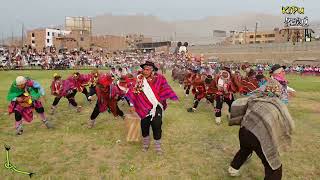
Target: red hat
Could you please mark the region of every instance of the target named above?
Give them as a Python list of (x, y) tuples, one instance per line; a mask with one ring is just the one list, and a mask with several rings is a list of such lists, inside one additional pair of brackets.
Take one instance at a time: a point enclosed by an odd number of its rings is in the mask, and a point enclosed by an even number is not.
[(129, 78), (127, 76), (123, 75), (124, 76), (121, 76), (119, 80), (119, 85), (121, 86), (125, 86), (128, 82), (129, 84)]
[(113, 81), (111, 75), (107, 74), (104, 74), (100, 76), (98, 80), (98, 84), (99, 84), (105, 87), (111, 85)]

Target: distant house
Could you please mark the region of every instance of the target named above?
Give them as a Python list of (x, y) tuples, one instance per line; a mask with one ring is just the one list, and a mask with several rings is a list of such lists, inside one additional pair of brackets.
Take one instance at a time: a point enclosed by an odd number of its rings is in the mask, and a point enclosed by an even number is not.
[(152, 52), (150, 51), (159, 52), (164, 52), (168, 53), (170, 49), (171, 45), (171, 41), (165, 41), (163, 42), (153, 42), (143, 43), (139, 43), (136, 45), (138, 49), (144, 52)]

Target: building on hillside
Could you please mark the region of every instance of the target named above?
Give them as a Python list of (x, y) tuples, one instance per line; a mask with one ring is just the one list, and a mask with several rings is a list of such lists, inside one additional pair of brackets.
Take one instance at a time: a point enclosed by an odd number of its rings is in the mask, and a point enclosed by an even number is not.
[(150, 43), (152, 42), (152, 38), (148, 38), (141, 34), (129, 34), (125, 36), (127, 45), (128, 47), (128, 49), (135, 49), (137, 48), (137, 44), (144, 43)]
[[(32, 30), (27, 32), (27, 43), (31, 48), (40, 51), (38, 52), (48, 50), (52, 47), (58, 50), (63, 49), (63, 50), (78, 49), (103, 49), (109, 51), (115, 51), (129, 49), (136, 49), (138, 43), (152, 42), (152, 38), (147, 38), (143, 35), (134, 34), (123, 36), (106, 35), (98, 36), (91, 36), (91, 22), (75, 18), (76, 19), (70, 19), (71, 17), (66, 18), (66, 26), (68, 30), (64, 30), (49, 28), (38, 29)], [(80, 24), (88, 24), (84, 26)]]
[(137, 45), (137, 49), (144, 52), (152, 52), (150, 51), (157, 52), (162, 52), (169, 53), (171, 45), (171, 42), (169, 41), (165, 41), (163, 42), (156, 42), (142, 43), (138, 43)]
[(92, 34), (92, 18), (88, 17), (84, 17), (81, 16), (77, 17), (66, 17), (65, 20), (65, 29), (69, 31), (76, 31), (83, 32), (83, 34)]
[(91, 47), (92, 27), (92, 18), (88, 17), (76, 16), (78, 17), (66, 17), (65, 20), (65, 29), (71, 31), (71, 34), (66, 38), (73, 38), (77, 43), (77, 48), (82, 49), (90, 49)]
[(280, 34), (278, 29), (274, 29), (273, 31), (269, 31), (249, 32), (245, 33), (245, 44), (254, 44), (271, 43), (277, 43), (281, 42)]
[(314, 35), (315, 32), (312, 29), (303, 27), (287, 27), (282, 29), (278, 32), (280, 33), (282, 37), (282, 41), (285, 42), (292, 42), (293, 44), (301, 42), (309, 42), (313, 39), (315, 38)]
[(226, 40), (231, 44), (246, 44), (246, 41), (245, 37), (246, 33), (245, 32), (241, 32), (231, 31), (230, 33), (230, 37), (227, 39)]
[(122, 36), (104, 35), (102, 36), (92, 36), (91, 39), (91, 47), (96, 48), (107, 49), (105, 50), (112, 51), (123, 50), (127, 48), (128, 46), (127, 41), (126, 43), (126, 38)]
[(58, 29), (46, 28), (41, 28), (43, 29), (38, 29), (32, 30), (27, 32), (26, 44), (30, 46), (30, 47), (39, 51), (41, 51), (45, 48), (49, 47), (53, 47), (54, 45), (55, 38), (59, 37), (63, 37), (68, 35), (72, 32)]
[(64, 36), (62, 37), (56, 37), (54, 40), (54, 45), (53, 47), (57, 48), (59, 50), (66, 50), (77, 49), (79, 46), (78, 41), (76, 41), (76, 39), (69, 37)]
[(247, 31), (237, 32), (232, 32), (230, 36), (226, 41), (232, 44), (253, 44), (272, 43), (277, 43), (281, 42), (281, 38), (280, 36), (279, 29), (275, 29), (272, 31), (265, 31), (251, 32)]
[(286, 27), (282, 29), (276, 28), (272, 31), (259, 31), (255, 32), (249, 31), (244, 31), (238, 32), (234, 31), (230, 31), (230, 36), (225, 39), (223, 43), (224, 44), (260, 44), (273, 43), (300, 42), (307, 42), (311, 41), (314, 32), (312, 29), (303, 27)]

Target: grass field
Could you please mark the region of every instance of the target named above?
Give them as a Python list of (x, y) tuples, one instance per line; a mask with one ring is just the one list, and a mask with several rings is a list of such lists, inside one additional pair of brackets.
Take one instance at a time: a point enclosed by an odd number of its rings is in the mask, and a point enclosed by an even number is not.
[[(14, 123), (14, 116), (8, 116), (7, 109), (6, 95), (10, 85), (17, 75), (24, 75), (29, 76), (38, 81), (45, 87), (47, 93), (45, 105), (47, 113), (54, 98), (50, 95), (49, 88), (53, 71), (0, 71), (0, 144), (8, 143), (12, 148), (11, 152), (11, 159), (14, 165), (23, 170), (28, 170), (36, 173), (33, 179), (123, 179), (229, 179), (263, 179), (264, 175), (263, 166), (255, 154), (241, 169), (241, 176), (237, 178), (229, 178), (226, 169), (239, 147), (238, 136), (238, 127), (228, 127), (225, 116), (223, 116), (223, 125), (217, 126), (214, 122), (213, 107), (201, 101), (197, 113), (187, 113), (186, 109), (192, 105), (192, 96), (184, 97), (182, 88), (168, 78), (180, 98), (178, 103), (169, 102), (169, 107), (164, 115), (163, 134), (163, 148), (166, 153), (162, 156), (156, 156), (153, 147), (146, 153), (141, 152), (141, 143), (126, 143), (126, 138), (124, 120), (112, 117), (109, 113), (100, 114), (97, 120), (97, 126), (93, 129), (87, 129), (86, 124), (94, 105), (86, 103), (83, 94), (77, 94), (76, 98), (84, 108), (81, 114), (69, 108), (66, 99), (61, 99), (56, 116), (46, 115), (54, 123), (55, 129), (47, 130), (36, 115), (33, 123), (24, 125), (24, 134), (20, 136), (15, 136)], [(307, 180), (320, 178), (320, 117), (320, 77), (304, 77), (289, 75), (290, 86), (297, 90), (296, 97), (291, 100), (289, 107), (296, 124), (296, 128), (293, 137), (293, 145), (290, 150), (282, 155), (283, 165), (283, 179), (289, 180), (300, 179)], [(1, 146), (0, 155), (0, 179), (28, 179), (28, 176), (14, 173), (4, 168), (5, 158), (5, 151)], [(65, 77), (72, 71), (59, 71)], [(121, 103), (120, 108), (128, 112), (127, 106)], [(122, 140), (118, 144), (117, 140)]]

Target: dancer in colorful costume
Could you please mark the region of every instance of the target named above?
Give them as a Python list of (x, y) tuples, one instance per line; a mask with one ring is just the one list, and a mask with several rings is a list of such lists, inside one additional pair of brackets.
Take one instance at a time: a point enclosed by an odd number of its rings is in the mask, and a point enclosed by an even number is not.
[(90, 75), (89, 78), (90, 76), (89, 83), (89, 93), (88, 100), (90, 101), (92, 100), (92, 96), (96, 94), (96, 85), (98, 80), (99, 74), (98, 70), (93, 70)]
[(141, 119), (141, 127), (143, 139), (143, 151), (147, 151), (149, 147), (150, 143), (150, 126), (152, 127), (154, 140), (155, 140), (155, 149), (158, 154), (162, 154), (161, 142), (162, 132), (162, 113), (167, 107), (166, 99), (178, 100), (178, 97), (169, 85), (167, 81), (163, 75), (156, 73), (158, 69), (153, 62), (147, 61), (141, 65), (142, 70), (143, 68), (142, 74), (138, 75), (135, 84), (133, 88), (129, 88), (126, 95), (134, 107), (135, 110)]
[(187, 109), (188, 112), (194, 112), (198, 106), (198, 105), (202, 98), (204, 98), (206, 94), (206, 89), (203, 77), (202, 76), (199, 72), (200, 71), (196, 71), (196, 73), (193, 80), (192, 85), (192, 92), (194, 95), (194, 104), (192, 108)]
[(78, 104), (75, 100), (75, 96), (77, 92), (77, 89), (73, 82), (74, 81), (69, 79), (65, 80), (62, 80), (60, 74), (59, 76), (56, 72), (53, 76), (54, 78), (51, 84), (51, 94), (55, 97), (51, 107), (51, 113), (49, 114), (53, 115), (55, 112), (57, 108), (57, 106), (61, 98), (63, 97), (67, 98), (68, 101), (71, 106), (77, 109), (77, 112), (80, 112), (82, 107), (78, 105)]
[(288, 86), (288, 81), (285, 76), (285, 74), (284, 67), (279, 65), (280, 64), (275, 64), (275, 65), (271, 67), (270, 76), (271, 74), (271, 79), (274, 79), (278, 81), (281, 85), (281, 94), (280, 99), (286, 104), (290, 103), (289, 102), (289, 94), (293, 95), (295, 91), (295, 90), (289, 87)]
[[(259, 83), (256, 77), (257, 75), (256, 71), (250, 68), (247, 68), (246, 71), (246, 76), (241, 78), (240, 82), (241, 84), (242, 89), (241, 92), (242, 94), (246, 94), (251, 92), (255, 90), (259, 87)], [(241, 76), (236, 76), (239, 77)]]
[(102, 113), (108, 110), (116, 117), (119, 116), (124, 118), (124, 114), (119, 108), (117, 104), (120, 92), (120, 90), (117, 86), (113, 84), (113, 79), (111, 75), (109, 74), (104, 74), (99, 76), (98, 81), (96, 87), (97, 100), (96, 105), (90, 117), (88, 128), (93, 128), (96, 122), (96, 119), (100, 113)]
[(89, 95), (89, 93), (87, 89), (86, 90), (86, 85), (87, 87), (90, 80), (90, 75), (80, 74), (79, 72), (75, 72), (72, 76), (67, 79), (69, 81), (74, 85), (72, 86), (75, 86), (77, 90), (77, 92), (79, 92), (83, 93), (86, 97), (87, 101), (91, 102), (90, 101), (90, 99), (88, 99)]
[(184, 85), (185, 95), (187, 96), (189, 95), (192, 84), (193, 78), (195, 77), (195, 73), (193, 72), (191, 68), (189, 68), (186, 73), (184, 77)]
[(11, 86), (8, 93), (7, 100), (11, 102), (8, 109), (10, 114), (15, 113), (15, 122), (16, 134), (19, 135), (23, 134), (22, 120), (25, 120), (27, 122), (31, 122), (33, 119), (33, 109), (40, 115), (42, 121), (48, 129), (53, 127), (47, 119), (45, 115), (43, 106), (40, 100), (41, 97), (45, 95), (44, 89), (40, 85), (39, 83), (31, 79), (22, 76), (18, 76)]
[(241, 89), (240, 84), (237, 80), (239, 79), (231, 75), (230, 70), (228, 67), (224, 67), (224, 69), (220, 70), (219, 74), (215, 77), (214, 82), (212, 85), (214, 86), (213, 88), (215, 92), (216, 107), (215, 108), (215, 115), (216, 119), (215, 120), (218, 125), (221, 123), (221, 119), (223, 103), (225, 102), (228, 104), (229, 108), (229, 113), (231, 110), (231, 106), (234, 100), (234, 93), (239, 92), (239, 89)]

